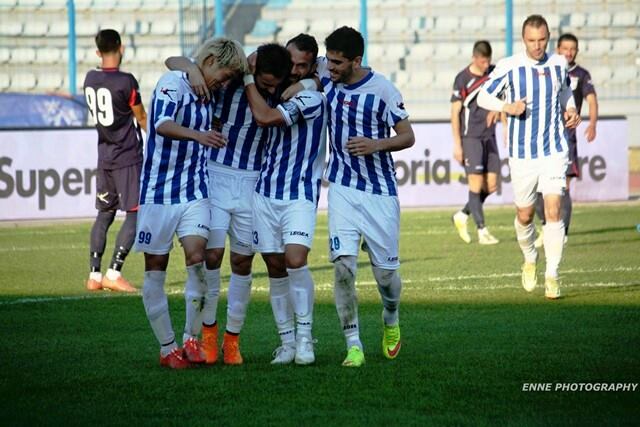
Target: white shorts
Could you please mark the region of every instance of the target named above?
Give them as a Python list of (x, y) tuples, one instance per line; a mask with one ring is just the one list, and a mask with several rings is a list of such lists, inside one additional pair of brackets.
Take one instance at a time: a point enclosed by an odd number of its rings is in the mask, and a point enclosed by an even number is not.
[(400, 210), (398, 198), (394, 196), (376, 195), (330, 182), (328, 196), (329, 240), (330, 258), (332, 262), (340, 256), (358, 256), (361, 236), (367, 244), (370, 260), (373, 265), (381, 268), (394, 270), (399, 268), (399, 248)]
[(532, 206), (535, 202), (537, 191), (544, 195), (551, 194), (562, 195), (566, 186), (566, 173), (568, 162), (568, 158), (566, 154), (562, 156), (545, 157), (536, 159), (524, 159), (510, 158), (509, 160), (515, 205), (522, 208)]
[(175, 233), (179, 239), (188, 236), (198, 236), (207, 239), (210, 231), (209, 226), (211, 217), (208, 199), (201, 199), (182, 204), (169, 205), (147, 204), (140, 205), (137, 216), (135, 251), (158, 255), (169, 254), (173, 246), (173, 237)]
[(253, 248), (256, 252), (265, 253), (284, 253), (286, 244), (299, 244), (311, 249), (314, 236), (316, 221), (316, 204), (305, 199), (295, 200), (278, 200), (269, 198), (254, 192), (254, 199)]
[(259, 172), (255, 171), (248, 171), (232, 168), (210, 161), (208, 165), (211, 212), (212, 213), (211, 230), (208, 241), (207, 249), (216, 248), (224, 248), (227, 234), (229, 236), (231, 252), (248, 256), (253, 255), (252, 245), (253, 197)]

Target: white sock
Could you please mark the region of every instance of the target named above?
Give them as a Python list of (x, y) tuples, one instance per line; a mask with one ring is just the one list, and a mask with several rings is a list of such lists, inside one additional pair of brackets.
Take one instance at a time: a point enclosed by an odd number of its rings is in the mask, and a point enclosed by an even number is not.
[(535, 263), (537, 259), (537, 252), (535, 248), (535, 227), (533, 222), (528, 225), (521, 225), (516, 216), (514, 223), (518, 243), (522, 251), (526, 263)]
[(295, 337), (294, 316), (293, 305), (290, 298), (290, 285), (289, 276), (281, 278), (277, 278), (269, 277), (270, 287), (270, 299), (273, 313), (279, 335), (283, 345), (295, 346)]
[(359, 337), (358, 306), (355, 285), (355, 281), (357, 266), (357, 258), (354, 256), (340, 256), (334, 263), (335, 282), (334, 291), (336, 306), (347, 345), (347, 349), (355, 345), (362, 349), (363, 347)]
[(241, 332), (246, 316), (247, 309), (250, 299), (252, 276), (251, 274), (243, 276), (232, 273), (230, 280), (228, 293), (227, 318), (226, 330), (234, 334), (238, 334)]
[(547, 222), (543, 227), (543, 235), (546, 263), (546, 270), (545, 277), (554, 278), (558, 278), (558, 269), (562, 256), (565, 232), (564, 227), (564, 223), (562, 220), (558, 222)]
[(108, 279), (113, 281), (116, 280), (121, 276), (121, 272), (111, 268), (109, 268), (106, 273), (107, 280)]
[(205, 268), (205, 272), (206, 290), (204, 298), (204, 303), (202, 311), (202, 318), (200, 323), (208, 326), (212, 326), (216, 323), (217, 317), (217, 308), (219, 297), (221, 280), (220, 277), (220, 269), (209, 270)]
[(398, 308), (400, 300), (402, 285), (401, 279), (397, 270), (389, 270), (373, 266), (372, 270), (377, 283), (379, 292), (382, 298), (383, 306), (383, 320), (385, 325), (398, 325), (399, 321), (399, 312)]
[(314, 303), (314, 294), (315, 292), (313, 279), (307, 265), (296, 269), (287, 269), (290, 282), (290, 289), (294, 311), (296, 315), (296, 336), (301, 337), (312, 338), (313, 309)]
[(183, 337), (183, 342), (190, 338), (196, 337), (200, 331), (202, 322), (201, 313), (204, 303), (204, 295), (206, 290), (205, 275), (205, 268), (203, 263), (199, 263), (186, 267), (187, 273), (187, 280), (185, 286), (186, 319)]
[(166, 356), (172, 349), (177, 347), (169, 313), (167, 296), (164, 290), (164, 285), (166, 277), (166, 272), (162, 271), (147, 271), (144, 273), (143, 294), (143, 302), (146, 314), (152, 329), (160, 345), (163, 356)]
[(90, 272), (89, 279), (96, 280), (94, 281), (101, 282), (102, 280), (102, 273), (100, 272)]

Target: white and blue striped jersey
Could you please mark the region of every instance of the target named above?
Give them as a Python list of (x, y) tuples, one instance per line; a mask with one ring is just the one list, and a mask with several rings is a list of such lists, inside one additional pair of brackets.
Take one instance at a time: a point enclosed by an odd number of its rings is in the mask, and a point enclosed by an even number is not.
[(148, 127), (148, 133), (141, 178), (140, 204), (177, 204), (208, 197), (208, 176), (206, 166), (208, 148), (193, 140), (178, 140), (158, 134), (156, 130), (162, 123), (171, 120), (182, 126), (204, 132), (210, 129), (212, 111), (211, 102), (203, 103), (192, 90), (185, 73), (174, 71), (165, 74), (160, 78), (152, 96)]
[(509, 154), (511, 158), (530, 159), (560, 155), (568, 150), (563, 119), (563, 107), (561, 103), (560, 93), (570, 86), (567, 63), (564, 56), (555, 54), (545, 57), (539, 62), (529, 58), (524, 52), (499, 61), (483, 87), (490, 95), (495, 96), (504, 91), (507, 104), (526, 97), (526, 112), (519, 116), (508, 115)]
[(216, 93), (214, 104), (214, 128), (218, 128), (228, 140), (227, 145), (222, 149), (211, 148), (209, 160), (233, 168), (251, 171), (260, 171), (264, 147), (268, 137), (269, 128), (260, 128), (253, 118), (244, 88), (243, 81), (236, 79)]
[(375, 140), (389, 138), (391, 129), (399, 122), (408, 118), (401, 95), (397, 89), (383, 75), (370, 71), (360, 82), (350, 85), (330, 81), (326, 58), (318, 58), (318, 72), (325, 91), (330, 112), (328, 128), (330, 144), (330, 155), (325, 177), (330, 182), (378, 195), (397, 196), (397, 184), (393, 159), (390, 152), (382, 151), (367, 156), (352, 156), (346, 148), (346, 144), (351, 137), (366, 137)]
[(269, 198), (281, 200), (291, 200), (306, 199), (317, 204), (318, 200), (325, 158), (326, 146), (327, 108), (325, 97), (318, 91), (302, 91), (290, 100), (277, 106), (285, 120), (287, 126), (275, 127), (271, 128), (269, 139), (265, 148), (265, 157), (255, 191)]

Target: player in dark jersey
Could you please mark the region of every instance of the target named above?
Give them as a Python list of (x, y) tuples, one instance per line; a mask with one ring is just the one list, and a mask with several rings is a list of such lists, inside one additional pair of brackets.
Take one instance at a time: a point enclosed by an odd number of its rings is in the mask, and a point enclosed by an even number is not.
[[(589, 72), (575, 62), (579, 50), (577, 37), (570, 33), (564, 33), (557, 41), (557, 53), (565, 56), (569, 65), (569, 79), (578, 114), (580, 114), (582, 105), (585, 100), (589, 106), (589, 123), (584, 134), (588, 143), (595, 141), (598, 110), (598, 106), (596, 94)], [(580, 177), (580, 169), (578, 164), (577, 145), (577, 133), (576, 128), (567, 129), (569, 150), (569, 162), (566, 174), (566, 189), (561, 202), (561, 216), (565, 225), (565, 244), (568, 240), (568, 234), (572, 211), (572, 201), (570, 195), (570, 182), (573, 177)], [(542, 200), (542, 195), (538, 192), (536, 203), (536, 212), (544, 225), (545, 221), (544, 206)], [(535, 243), (538, 248), (543, 246), (543, 236), (541, 231)]]
[[(98, 158), (96, 207), (99, 213), (92, 228), (90, 242), (90, 276), (86, 283), (87, 289), (93, 291), (105, 288), (116, 291), (131, 292), (137, 291), (122, 276), (120, 272), (126, 257), (132, 246), (135, 234), (139, 192), (139, 182), (142, 160), (142, 141), (140, 127), (146, 130), (146, 114), (140, 95), (137, 81), (133, 75), (119, 70), (124, 51), (118, 31), (107, 29), (100, 31), (95, 38), (97, 53), (101, 60), (101, 65), (98, 69), (89, 71), (84, 81), (84, 92), (91, 116), (98, 132)], [(105, 249), (107, 232), (115, 217), (117, 208), (126, 212), (125, 220), (117, 236), (115, 248), (109, 268), (103, 278), (101, 272), (101, 259)]]
[(455, 160), (465, 167), (469, 188), (468, 201), (464, 208), (454, 214), (452, 219), (461, 239), (467, 243), (472, 241), (467, 229), (468, 216), (472, 215), (477, 227), (479, 244), (489, 245), (499, 243), (498, 239), (490, 234), (484, 223), (483, 203), (489, 195), (496, 191), (498, 174), (500, 170), (500, 162), (495, 135), (495, 122), (499, 114), (480, 108), (477, 104), (477, 96), (482, 85), (487, 79), (492, 69), (491, 62), (492, 50), (489, 42), (482, 40), (474, 43), (472, 62), (456, 76), (451, 97), (451, 121), (454, 145), (453, 153)]

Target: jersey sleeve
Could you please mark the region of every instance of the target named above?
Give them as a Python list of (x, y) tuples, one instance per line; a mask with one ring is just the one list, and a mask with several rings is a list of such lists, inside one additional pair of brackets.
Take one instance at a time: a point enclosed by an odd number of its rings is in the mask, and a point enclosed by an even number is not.
[(325, 88), (330, 81), (330, 73), (328, 69), (328, 61), (326, 57), (318, 57), (316, 61), (317, 66), (316, 70), (322, 86)]
[(401, 94), (394, 85), (387, 81), (386, 88), (383, 95), (383, 100), (386, 105), (384, 119), (388, 126), (393, 127), (399, 122), (408, 118), (409, 115), (405, 108), (403, 99)]
[(508, 75), (510, 68), (506, 59), (502, 59), (496, 64), (495, 68), (491, 72), (487, 81), (483, 84), (482, 88), (488, 93), (493, 96), (498, 97), (501, 92), (507, 87), (508, 83)]
[(132, 107), (136, 105), (138, 105), (142, 103), (139, 89), (139, 85), (136, 79), (133, 75), (131, 75), (131, 79), (130, 86), (131, 86), (130, 91), (128, 102), (129, 106)]
[(277, 106), (277, 108), (282, 114), (288, 127), (291, 126), (297, 122), (299, 118), (303, 118), (306, 120), (311, 120), (321, 115), (323, 110), (322, 106), (323, 102), (322, 96), (319, 92), (309, 91), (302, 91), (289, 100)]
[(582, 94), (584, 98), (591, 94), (596, 94), (596, 93), (592, 80), (591, 76), (589, 72), (585, 70), (584, 73), (584, 79), (581, 86), (582, 90)]
[(179, 80), (178, 74), (173, 72), (168, 72), (161, 77), (154, 92), (154, 97), (155, 101), (153, 107), (154, 113), (153, 121), (155, 129), (164, 122), (170, 120), (175, 121), (177, 114), (177, 109), (178, 101), (182, 98), (181, 87)]
[(462, 73), (459, 73), (456, 77), (454, 81), (451, 98), (450, 99), (451, 103), (458, 101), (463, 101), (464, 97), (463, 94), (464, 94), (465, 84)]

